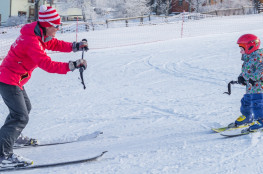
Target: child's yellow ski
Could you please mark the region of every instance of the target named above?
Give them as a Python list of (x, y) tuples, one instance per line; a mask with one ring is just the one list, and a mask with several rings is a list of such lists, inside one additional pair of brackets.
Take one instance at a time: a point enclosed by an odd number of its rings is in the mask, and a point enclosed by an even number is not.
[(242, 125), (238, 127), (234, 128), (223, 127), (219, 128), (214, 128), (210, 129), (212, 130), (217, 133), (218, 133), (228, 130), (233, 130), (243, 128), (245, 128), (251, 125), (252, 124), (245, 124), (247, 125)]

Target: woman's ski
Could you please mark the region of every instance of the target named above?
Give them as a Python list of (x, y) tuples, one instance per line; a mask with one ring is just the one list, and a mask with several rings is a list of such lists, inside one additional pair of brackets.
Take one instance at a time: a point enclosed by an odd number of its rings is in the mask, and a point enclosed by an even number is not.
[(82, 141), (86, 141), (86, 140), (95, 138), (104, 133), (101, 131), (97, 131), (91, 134), (85, 135), (84, 137), (80, 137), (79, 139), (71, 141), (60, 142), (48, 143), (40, 144), (42, 143), (35, 145), (14, 145), (13, 149), (27, 148), (36, 147), (50, 146), (57, 145), (66, 144)]
[(230, 131), (225, 131), (219, 134), (225, 137), (234, 137), (246, 135), (258, 132), (263, 132), (263, 129), (260, 129), (249, 132), (250, 131), (245, 131), (247, 128), (239, 130), (238, 129)]
[(45, 164), (33, 165), (25, 166), (22, 164), (16, 164), (12, 166), (6, 167), (2, 166), (0, 169), (0, 172), (9, 171), (26, 170), (34, 169), (45, 168), (56, 167), (68, 165), (83, 163), (95, 161), (104, 155), (107, 151), (104, 151), (98, 155), (95, 156), (90, 158), (87, 158), (79, 160), (68, 161), (62, 162), (58, 162)]

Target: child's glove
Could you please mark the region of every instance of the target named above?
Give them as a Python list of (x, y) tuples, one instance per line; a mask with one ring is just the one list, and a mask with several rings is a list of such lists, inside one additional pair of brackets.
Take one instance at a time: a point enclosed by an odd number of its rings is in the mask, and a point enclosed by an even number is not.
[(238, 82), (239, 84), (246, 85), (246, 81), (243, 76), (240, 75), (238, 78)]
[(253, 86), (254, 86), (256, 81), (252, 80), (253, 79), (249, 79), (249, 83)]

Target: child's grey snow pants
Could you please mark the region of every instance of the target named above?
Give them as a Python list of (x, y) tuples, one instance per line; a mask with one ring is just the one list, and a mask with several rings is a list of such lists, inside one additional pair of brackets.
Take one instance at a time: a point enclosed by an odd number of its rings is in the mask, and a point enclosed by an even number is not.
[(0, 82), (0, 93), (2, 97), (4, 102), (7, 106), (10, 112), (5, 121), (4, 125), (1, 127), (0, 132), (0, 156), (3, 155), (7, 155), (11, 153), (13, 153), (13, 147), (14, 143), (23, 130), (27, 124), (29, 120), (29, 119), (28, 115), (31, 109), (31, 104), (25, 90), (21, 90), (20, 87), (3, 83)]

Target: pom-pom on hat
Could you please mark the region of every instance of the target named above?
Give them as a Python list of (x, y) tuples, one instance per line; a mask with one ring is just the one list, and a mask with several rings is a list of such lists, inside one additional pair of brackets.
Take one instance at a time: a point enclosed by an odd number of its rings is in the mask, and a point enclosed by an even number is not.
[(40, 7), (39, 14), (39, 18), (38, 20), (41, 26), (44, 27), (50, 27), (55, 25), (59, 25), (61, 24), (60, 19), (61, 21), (60, 17), (55, 8), (51, 7), (46, 7), (45, 5), (41, 5)]

